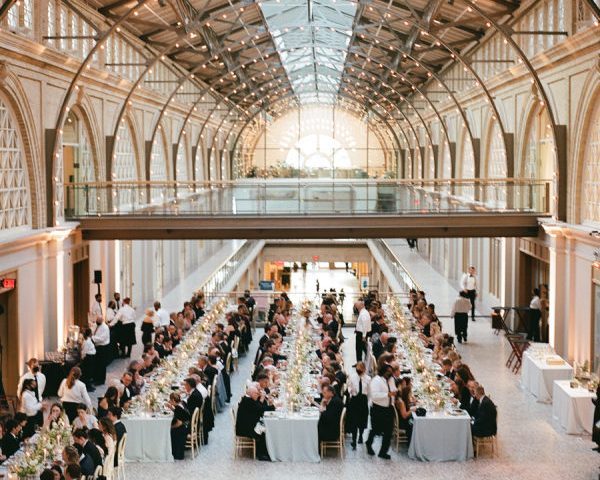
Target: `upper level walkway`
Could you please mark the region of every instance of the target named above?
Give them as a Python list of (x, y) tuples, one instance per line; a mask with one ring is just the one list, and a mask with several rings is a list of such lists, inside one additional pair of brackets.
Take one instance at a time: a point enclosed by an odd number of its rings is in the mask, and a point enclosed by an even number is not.
[(540, 217), (550, 216), (550, 182), (512, 179), (476, 180), (399, 180), (248, 179), (232, 182), (193, 183), (183, 182), (113, 182), (67, 185), (65, 192), (65, 215), (68, 220), (79, 222), (86, 239), (137, 239), (228, 238), (265, 239), (278, 238), (358, 238), (513, 236), (524, 237), (537, 235)]

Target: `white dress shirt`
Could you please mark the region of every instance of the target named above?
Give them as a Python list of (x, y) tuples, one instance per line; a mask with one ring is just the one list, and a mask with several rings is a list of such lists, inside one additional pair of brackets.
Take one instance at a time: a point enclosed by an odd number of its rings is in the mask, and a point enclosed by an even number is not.
[(93, 342), (97, 346), (105, 346), (110, 344), (110, 331), (108, 326), (104, 323), (98, 324), (92, 337)]
[(455, 301), (452, 307), (451, 313), (450, 317), (454, 317), (455, 313), (469, 313), (472, 307), (469, 299), (464, 297), (458, 297)]
[(169, 325), (170, 323), (170, 315), (165, 309), (161, 308), (159, 310), (155, 311), (155, 314), (158, 318), (158, 326), (160, 326), (164, 327)]
[(21, 398), (21, 404), (20, 411), (24, 413), (29, 417), (34, 416), (42, 409), (42, 403), (36, 399), (34, 391), (29, 390), (25, 390)]
[(369, 332), (371, 331), (371, 317), (368, 311), (364, 308), (360, 310), (357, 320), (355, 331), (363, 333), (363, 338)]
[(38, 393), (41, 400), (46, 384), (46, 377), (43, 373), (39, 372), (34, 375), (32, 372), (28, 371), (20, 377), (18, 386), (17, 391), (17, 397), (20, 397), (24, 380), (29, 379), (33, 379), (37, 381), (38, 389)]
[(83, 341), (82, 350), (81, 354), (82, 358), (84, 358), (88, 355), (95, 355), (96, 353), (96, 349), (91, 337), (89, 337)]
[(369, 397), (373, 404), (384, 407), (392, 406), (394, 403), (392, 398), (388, 396), (389, 392), (396, 392), (397, 390), (393, 377), (388, 378), (386, 385), (386, 379), (378, 375), (371, 380), (369, 388)]
[(111, 327), (115, 326), (117, 322), (116, 315), (116, 311), (111, 308), (107, 308), (105, 320), (108, 326)]
[(352, 397), (356, 396), (359, 392), (359, 382), (362, 383), (362, 393), (367, 396), (369, 392), (369, 386), (372, 378), (368, 375), (364, 374), (360, 377), (356, 372), (352, 372), (348, 380), (347, 386), (349, 395)]
[(82, 381), (76, 380), (72, 388), (69, 389), (67, 385), (67, 379), (63, 379), (60, 385), (58, 392), (61, 402), (84, 403), (91, 411), (92, 407), (90, 398), (85, 385)]
[(95, 316), (102, 316), (103, 314), (102, 306), (99, 302), (95, 301), (94, 301), (91, 308), (91, 313)]
[(532, 299), (530, 303), (529, 308), (532, 309), (541, 310), (541, 305), (539, 296), (535, 295)]
[(120, 321), (124, 324), (135, 323), (135, 311), (130, 305), (124, 304), (118, 311), (116, 315), (116, 321)]
[(464, 273), (462, 277), (461, 284), (462, 289), (471, 290), (477, 290), (477, 279), (476, 275), (471, 275), (467, 273)]

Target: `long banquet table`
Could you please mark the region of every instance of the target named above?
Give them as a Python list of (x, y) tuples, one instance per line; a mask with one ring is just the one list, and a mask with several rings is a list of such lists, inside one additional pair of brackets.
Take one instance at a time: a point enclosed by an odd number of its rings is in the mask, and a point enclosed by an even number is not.
[(553, 396), (553, 417), (568, 434), (591, 434), (592, 430), (594, 414), (594, 406), (592, 399), (596, 398), (595, 393), (581, 387), (571, 388), (569, 380), (559, 380), (554, 381)]
[(568, 363), (564, 362), (561, 364), (549, 364), (548, 361), (558, 361), (563, 360), (555, 354), (550, 355), (538, 354), (533, 351), (527, 350), (523, 356), (523, 362), (521, 374), (521, 384), (524, 389), (534, 395), (538, 401), (548, 403), (552, 400), (553, 384), (555, 380), (570, 380), (573, 375), (573, 369)]
[(465, 461), (473, 457), (473, 448), (471, 432), (471, 419), (467, 412), (454, 416), (446, 412), (427, 412), (427, 416), (419, 417), (413, 414), (413, 430), (408, 452), (409, 458), (415, 460), (440, 462), (445, 461)]

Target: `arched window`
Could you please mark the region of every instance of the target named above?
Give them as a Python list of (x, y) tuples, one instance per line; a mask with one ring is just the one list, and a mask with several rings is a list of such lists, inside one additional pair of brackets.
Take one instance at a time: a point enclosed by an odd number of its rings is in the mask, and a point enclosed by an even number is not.
[(186, 135), (183, 135), (180, 143), (178, 147), (176, 161), (176, 172), (175, 179), (182, 181), (188, 181), (192, 180), (190, 175), (188, 171), (188, 144), (187, 140)]
[[(167, 162), (168, 162), (166, 143), (166, 139), (164, 133), (164, 129), (159, 125), (157, 133), (154, 139), (151, 154), (150, 170), (149, 175), (150, 181), (165, 182), (169, 179), (168, 168)], [(151, 198), (153, 203), (159, 201), (165, 198), (164, 186), (152, 187)]]
[(442, 178), (448, 179), (452, 177), (452, 170), (450, 149), (447, 141), (443, 141), (440, 146), (441, 150), (439, 154), (439, 162), (441, 162), (441, 167), (439, 170), (439, 177)]
[(135, 151), (131, 126), (127, 120), (123, 120), (120, 125), (117, 133), (114, 158), (113, 171), (113, 180), (118, 181), (133, 181), (138, 180), (141, 176), (139, 175)]
[(582, 176), (582, 194), (581, 198), (582, 222), (587, 222), (600, 223), (600, 103), (595, 101), (595, 106), (590, 120), (588, 133), (585, 137), (585, 149)]
[[(489, 129), (487, 159), (487, 169), (486, 176), (489, 178), (496, 178), (501, 179), (507, 177), (507, 170), (506, 153), (501, 131), (497, 123), (493, 122)], [(486, 188), (486, 200), (500, 206), (506, 206), (506, 185), (498, 185), (498, 188)]]
[[(475, 178), (475, 169), (474, 154), (470, 138), (465, 130), (462, 137), (461, 152), (461, 167), (459, 175), (459, 178), (464, 179), (471, 179)], [(468, 186), (464, 186), (461, 190), (463, 196), (470, 199), (474, 199), (474, 187), (470, 185)]]
[(206, 178), (204, 166), (203, 161), (204, 163), (203, 150), (202, 152), (203, 147), (201, 143), (199, 143), (196, 148), (195, 165), (195, 181), (199, 182), (208, 180)]
[[(96, 192), (87, 188), (86, 184), (95, 181), (96, 176), (92, 150), (86, 126), (72, 109), (66, 119), (62, 131), (62, 146), (58, 160), (58, 178), (62, 180), (63, 184), (74, 184), (67, 192), (66, 204), (64, 208), (66, 213), (92, 213), (96, 210), (97, 201)], [(58, 210), (57, 214), (59, 217), (62, 212)]]
[(0, 97), (0, 231), (4, 231), (31, 225), (31, 211), (28, 178), (25, 162), (23, 155), (22, 138), (17, 128), (17, 124), (10, 110)]

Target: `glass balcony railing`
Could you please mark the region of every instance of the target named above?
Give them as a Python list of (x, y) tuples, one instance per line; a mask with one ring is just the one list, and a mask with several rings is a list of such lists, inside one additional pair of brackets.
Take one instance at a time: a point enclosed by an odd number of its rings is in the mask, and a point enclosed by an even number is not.
[(505, 179), (482, 180), (300, 180), (239, 180), (232, 182), (113, 182), (66, 185), (66, 218), (73, 219), (104, 215), (117, 216), (231, 216), (282, 215), (286, 216), (325, 215), (394, 215), (496, 213), (528, 213), (542, 216), (550, 214), (551, 182), (540, 180)]
[(416, 281), (393, 252), (390, 249), (386, 242), (381, 239), (371, 239), (372, 244), (383, 258), (387, 267), (391, 270), (393, 275), (403, 287), (403, 292), (393, 292), (396, 293), (402, 293), (407, 294), (412, 289), (419, 291), (423, 289), (421, 287)]

